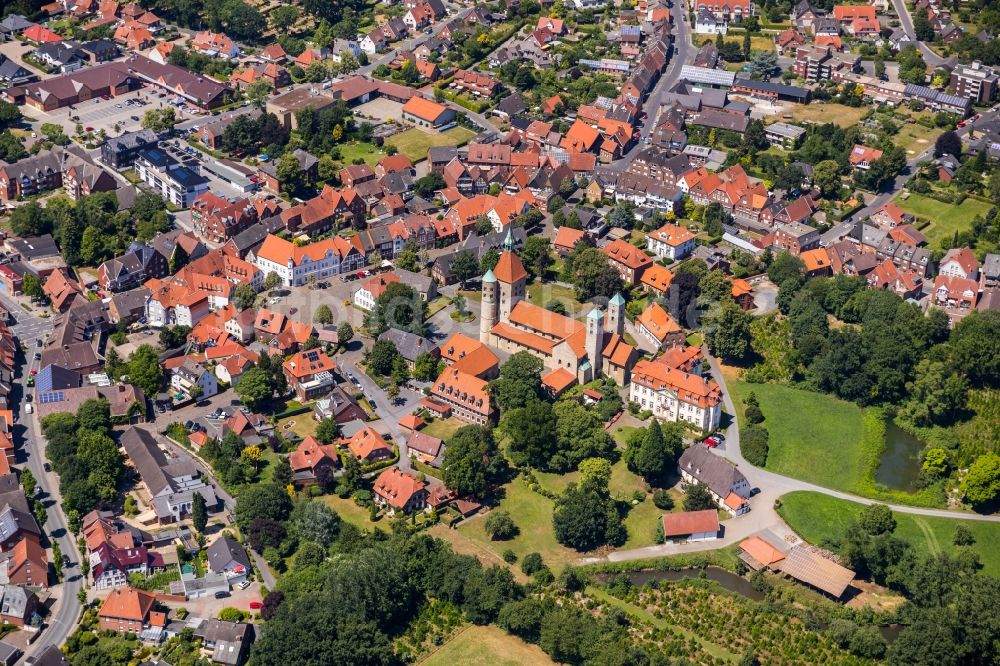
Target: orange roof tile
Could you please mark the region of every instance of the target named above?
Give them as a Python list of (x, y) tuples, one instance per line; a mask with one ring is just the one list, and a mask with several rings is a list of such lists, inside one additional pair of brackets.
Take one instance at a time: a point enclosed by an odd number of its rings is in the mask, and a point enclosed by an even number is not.
[(637, 318), (637, 323), (640, 324), (662, 344), (668, 335), (674, 334), (682, 331), (681, 327), (678, 325), (662, 306), (655, 302), (651, 302), (643, 312)]
[(785, 559), (784, 554), (769, 544), (761, 538), (756, 535), (745, 540), (738, 545), (743, 550), (755, 560), (765, 566), (770, 566), (779, 562)]
[(527, 273), (520, 259), (512, 251), (505, 251), (501, 254), (496, 266), (493, 271), (498, 280), (505, 283), (511, 284), (519, 280), (523, 280), (527, 278)]

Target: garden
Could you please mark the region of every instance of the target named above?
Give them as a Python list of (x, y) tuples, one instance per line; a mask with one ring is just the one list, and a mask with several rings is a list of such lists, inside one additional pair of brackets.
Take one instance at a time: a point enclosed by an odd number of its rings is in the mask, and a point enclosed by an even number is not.
[[(946, 203), (926, 195), (910, 192), (908, 196), (896, 198), (896, 202), (904, 212), (915, 215), (917, 225), (927, 238), (927, 246), (932, 249), (938, 249), (943, 241), (950, 241), (956, 233), (970, 231), (973, 217), (984, 216), (992, 208), (990, 204), (967, 196), (960, 204)], [(921, 224), (930, 222), (926, 226)]]
[(394, 146), (400, 153), (406, 156), (414, 163), (426, 159), (429, 148), (443, 146), (462, 146), (475, 136), (474, 132), (464, 127), (454, 127), (443, 132), (413, 127), (390, 137), (385, 141), (386, 145)]
[(450, 666), (460, 663), (467, 666), (514, 666), (528, 664), (535, 666), (544, 666), (555, 663), (538, 647), (527, 643), (493, 626), (468, 626), (421, 663), (425, 666)]

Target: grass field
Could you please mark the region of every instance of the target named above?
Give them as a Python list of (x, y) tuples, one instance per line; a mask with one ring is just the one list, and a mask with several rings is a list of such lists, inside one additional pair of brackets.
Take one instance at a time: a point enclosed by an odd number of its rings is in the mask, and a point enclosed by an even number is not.
[(369, 166), (374, 167), (377, 162), (386, 157), (386, 153), (382, 150), (370, 143), (362, 142), (355, 142), (340, 145), (341, 157), (339, 163), (343, 165), (349, 165), (354, 163), (354, 160), (359, 158), (365, 161)]
[(861, 446), (863, 434), (863, 410), (855, 405), (832, 396), (774, 384), (750, 384), (738, 381), (729, 381), (728, 385), (736, 400), (736, 407), (739, 414), (743, 413), (742, 401), (750, 391), (754, 391), (765, 418), (764, 424), (770, 435), (766, 468), (775, 472), (838, 490), (851, 491), (868, 468)]
[(866, 107), (855, 108), (842, 105), (813, 102), (806, 105), (794, 105), (790, 113), (772, 117), (775, 121), (783, 120), (785, 115), (790, 115), (793, 121), (819, 123), (817, 124), (832, 123), (844, 128), (858, 124), (866, 111)]
[(565, 306), (569, 316), (575, 316), (583, 311), (584, 307), (575, 297), (573, 289), (551, 283), (544, 283), (537, 281), (527, 287), (527, 298), (529, 302), (543, 308), (553, 301), (560, 301)]
[(905, 199), (897, 198), (896, 202), (904, 211), (912, 214), (918, 218), (931, 221), (930, 225), (921, 230), (927, 237), (928, 247), (936, 249), (942, 239), (951, 238), (956, 231), (963, 231), (968, 229), (973, 218), (977, 215), (986, 215), (991, 205), (968, 197), (960, 206), (944, 203), (923, 195), (912, 193)]
[(892, 139), (894, 143), (905, 150), (908, 158), (915, 157), (934, 145), (937, 138), (944, 132), (943, 128), (930, 129), (920, 124), (903, 124), (900, 130)]
[[(977, 538), (973, 547), (979, 554), (985, 573), (996, 576), (1000, 573), (1000, 523), (922, 516), (896, 512), (895, 517), (897, 522), (896, 535), (910, 543), (919, 556), (935, 553), (955, 553), (957, 549), (952, 543), (955, 526), (960, 523), (966, 525)], [(791, 528), (810, 543), (818, 544), (826, 540), (838, 540), (852, 518), (863, 508), (861, 504), (812, 492), (800, 491), (781, 496), (782, 505), (779, 512)]]
[[(369, 510), (359, 506), (351, 499), (343, 499), (333, 494), (323, 496), (322, 500), (335, 511), (342, 520), (355, 526), (362, 530), (368, 531), (372, 530), (374, 526), (380, 524), (381, 522), (372, 523), (369, 519)], [(383, 529), (389, 529), (388, 525), (383, 525)]]
[(415, 162), (426, 159), (428, 148), (436, 146), (459, 146), (469, 141), (475, 134), (472, 130), (462, 127), (455, 127), (444, 132), (430, 131), (414, 127), (388, 138), (385, 143), (394, 146), (401, 152)]
[(288, 436), (288, 433), (293, 432), (303, 438), (315, 434), (318, 423), (309, 412), (289, 417), (278, 421), (275, 427), (276, 431), (284, 436)]
[[(515, 538), (505, 541), (492, 541), (484, 531), (484, 519), (480, 518), (465, 522), (455, 530), (448, 530), (485, 548), (498, 556), (509, 548), (515, 552), (519, 559), (531, 552), (539, 552), (546, 564), (555, 571), (559, 571), (568, 563), (578, 558), (580, 554), (563, 546), (556, 541), (552, 525), (553, 501), (530, 490), (522, 480), (518, 479), (504, 486), (506, 495), (497, 508), (508, 511), (520, 531)], [(449, 536), (438, 534), (451, 541)]]
[(555, 664), (539, 647), (532, 645), (493, 626), (472, 626), (460, 633), (423, 661), (418, 663), (424, 666), (451, 666), (456, 663), (466, 666), (486, 666), (551, 665)]
[(459, 429), (467, 424), (455, 418), (443, 419), (438, 418), (424, 427), (421, 431), (426, 435), (439, 438), (446, 441)]

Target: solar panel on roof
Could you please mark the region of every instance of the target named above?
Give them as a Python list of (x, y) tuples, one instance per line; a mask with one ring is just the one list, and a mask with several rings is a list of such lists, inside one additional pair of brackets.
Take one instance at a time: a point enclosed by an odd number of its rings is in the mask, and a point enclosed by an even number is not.
[(60, 402), (64, 401), (65, 397), (63, 391), (53, 391), (41, 395), (40, 400), (41, 404), (48, 404)]

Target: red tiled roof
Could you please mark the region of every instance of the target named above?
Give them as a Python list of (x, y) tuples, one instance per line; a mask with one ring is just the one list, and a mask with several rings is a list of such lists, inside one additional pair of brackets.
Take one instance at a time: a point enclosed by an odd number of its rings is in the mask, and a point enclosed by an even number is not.
[(665, 537), (683, 536), (698, 533), (717, 533), (720, 527), (717, 510), (713, 509), (706, 510), (665, 514), (662, 517), (663, 532)]

